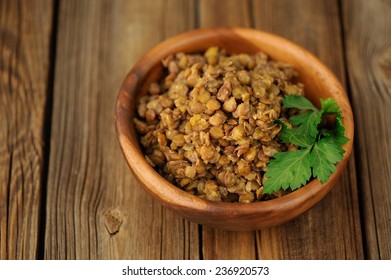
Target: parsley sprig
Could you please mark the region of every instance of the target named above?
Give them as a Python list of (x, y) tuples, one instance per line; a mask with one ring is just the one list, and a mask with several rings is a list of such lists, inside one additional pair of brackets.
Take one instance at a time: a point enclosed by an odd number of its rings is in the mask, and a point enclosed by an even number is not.
[[(285, 143), (290, 143), (297, 146), (298, 150), (294, 151), (280, 152), (275, 154), (273, 159), (268, 163), (265, 175), (266, 179), (264, 183), (264, 193), (272, 193), (284, 189), (296, 190), (307, 183), (311, 177), (317, 178), (323, 183), (327, 182), (332, 173), (336, 171), (335, 165), (343, 159), (343, 155), (345, 151), (342, 146), (350, 140), (344, 136), (345, 129), (342, 122), (342, 114), (340, 109), (336, 102), (331, 98), (320, 100), (321, 104), (321, 110), (317, 109), (309, 100), (302, 96), (297, 96), (289, 95), (283, 98), (283, 104), (285, 108), (292, 108), (305, 111), (303, 113), (292, 117), (288, 120), (297, 128), (293, 129), (289, 128), (284, 122), (277, 120), (277, 123), (281, 125), (281, 130), (278, 135), (279, 139)], [(325, 126), (326, 115), (335, 115), (334, 125), (330, 126)]]

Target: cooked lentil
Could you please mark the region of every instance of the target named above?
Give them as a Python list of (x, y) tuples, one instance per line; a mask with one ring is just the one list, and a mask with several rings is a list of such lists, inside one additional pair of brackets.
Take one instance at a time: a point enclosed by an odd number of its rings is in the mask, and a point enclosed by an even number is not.
[(188, 54), (180, 53), (169, 56), (162, 61), (166, 73), (161, 80), (150, 84), (146, 95), (140, 98), (137, 108), (138, 117), (134, 117), (134, 125), (140, 136), (140, 142), (143, 147), (147, 162), (169, 181), (188, 192), (208, 200), (217, 201), (248, 203), (283, 196), (283, 192), (275, 193), (271, 195), (263, 195), (262, 181), (269, 159), (277, 152), (297, 149), (297, 147), (279, 142), (276, 136), (282, 127), (274, 123), (278, 117), (289, 125), (290, 112), (282, 108), (282, 97), (289, 94), (304, 95), (303, 85), (294, 81), (298, 73), (288, 64), (271, 60), (265, 53), (228, 55), (225, 51), (216, 47), (211, 47), (203, 54)]

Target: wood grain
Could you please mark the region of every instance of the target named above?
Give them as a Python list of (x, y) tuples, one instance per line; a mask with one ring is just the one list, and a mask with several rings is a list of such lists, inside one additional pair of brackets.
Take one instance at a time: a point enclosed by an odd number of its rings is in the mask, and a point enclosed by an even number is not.
[(391, 1), (360, 1), (343, 1), (343, 24), (346, 37), (346, 47), (345, 51), (347, 59), (348, 74), (355, 113), (357, 133), (356, 150), (360, 157), (357, 162), (359, 170), (360, 194), (362, 205), (366, 258), (371, 259), (391, 259), (391, 190), (390, 186), (391, 176), (391, 133), (389, 112), (391, 104), (391, 26), (389, 18), (391, 11)]
[[(132, 177), (119, 148), (114, 129), (113, 117), (115, 100), (120, 86), (125, 75), (140, 56), (151, 47), (168, 36), (193, 27), (195, 20), (193, 16), (193, 2), (185, 1), (156, 1), (152, 0), (140, 1), (81, 1), (73, 0), (60, 3), (54, 100), (50, 163), (48, 180), (47, 217), (45, 248), (45, 258), (50, 259), (195, 259), (199, 258), (198, 239), (198, 226), (183, 220), (162, 208), (149, 197)], [(167, 16), (166, 11), (179, 16)]]
[(40, 221), (41, 198), (43, 183), (43, 172), (45, 163), (45, 128), (46, 118), (45, 113), (48, 91), (50, 40), (52, 24), (52, 1), (0, 1), (0, 259), (37, 259)]
[[(233, 232), (210, 228), (208, 227), (203, 227), (202, 234), (202, 251), (204, 259), (255, 259), (255, 236), (254, 232)], [(217, 27), (232, 26), (251, 27), (251, 21), (249, 9), (249, 1), (233, 0), (224, 1), (212, 0), (201, 0), (199, 3), (199, 15), (200, 27)], [(241, 244), (239, 247), (232, 244)], [(226, 244), (231, 244), (230, 247)]]
[(214, 0), (199, 0), (199, 21), (200, 27), (251, 27), (252, 23), (250, 8), (251, 6), (249, 1), (237, 0), (228, 0), (224, 1)]
[[(391, 178), (391, 130), (387, 122), (391, 99), (391, 57), (390, 2), (382, 0), (367, 1), (275, 0), (174, 0), (60, 1), (58, 37), (52, 38), (54, 0), (26, 1), (2, 0), (0, 4), (0, 259), (35, 259), (44, 251), (46, 259), (362, 259), (391, 259), (391, 192), (389, 185)], [(355, 152), (341, 181), (323, 201), (301, 217), (285, 225), (256, 232), (235, 233), (203, 227), (182, 219), (158, 205), (143, 191), (130, 173), (120, 152), (113, 126), (113, 115), (115, 99), (124, 76), (143, 53), (164, 38), (195, 27), (240, 26), (252, 27), (282, 35), (304, 46), (322, 59), (344, 83), (347, 69), (351, 97), (356, 123)], [(50, 69), (55, 61), (55, 82), (50, 151), (45, 134), (50, 123)], [(45, 241), (41, 242), (43, 221), (40, 217), (41, 205), (47, 198)], [(57, 54), (54, 62), (50, 58), (50, 43), (56, 38)], [(46, 155), (50, 152), (48, 182), (45, 186)], [(361, 224), (358, 208), (359, 201), (362, 215)], [(343, 40), (347, 66), (345, 70)]]
[[(363, 259), (363, 253), (355, 169), (353, 155), (340, 181), (331, 193), (315, 207), (299, 218), (285, 225), (263, 230), (257, 235), (258, 257), (262, 259)], [(342, 36), (340, 28), (338, 5), (337, 1), (323, 1), (301, 0), (297, 1), (281, 0), (277, 1), (261, 0), (254, 0), (252, 10), (256, 28), (275, 33), (283, 36), (303, 46), (319, 57), (340, 79), (344, 84), (345, 80), (345, 71), (343, 61)]]

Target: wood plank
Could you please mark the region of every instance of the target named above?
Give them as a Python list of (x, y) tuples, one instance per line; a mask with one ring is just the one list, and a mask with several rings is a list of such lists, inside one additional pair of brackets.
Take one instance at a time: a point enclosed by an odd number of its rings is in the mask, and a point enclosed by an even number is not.
[[(256, 259), (255, 244), (255, 232), (233, 232), (210, 228), (211, 227), (203, 227), (202, 234), (202, 250), (204, 259)], [(199, 3), (199, 9), (200, 27), (236, 26), (251, 27), (250, 7), (248, 1), (234, 0), (223, 1), (213, 0), (201, 0)]]
[(391, 129), (388, 123), (390, 119), (389, 112), (391, 101), (391, 3), (386, 1), (343, 1), (343, 23), (346, 36), (346, 47), (345, 51), (347, 59), (348, 74), (356, 122), (356, 150), (361, 159), (357, 161), (359, 170), (360, 193), (362, 205), (366, 258), (373, 259), (391, 259), (391, 190), (390, 186), (391, 176)]
[(252, 23), (251, 20), (250, 8), (249, 1), (237, 0), (228, 0), (224, 1), (214, 0), (199, 0), (199, 15), (200, 27), (208, 28), (206, 27), (235, 26), (250, 27)]
[(7, 1), (0, 1), (0, 259), (36, 259), (38, 254), (41, 199), (43, 180), (43, 171), (45, 167), (45, 128), (46, 118), (45, 113), (48, 96), (49, 65), (53, 4), (51, 0), (39, 1)]
[[(340, 181), (329, 195), (315, 207), (297, 219), (285, 225), (260, 231), (257, 237), (259, 259), (363, 259), (363, 254), (355, 168), (353, 155)], [(253, 16), (256, 28), (275, 33), (283, 36), (305, 47), (316, 55), (333, 70), (343, 83), (345, 82), (342, 45), (338, 5), (338, 1), (304, 0), (293, 1), (285, 0), (272, 1), (266, 0), (253, 0)]]
[(181, 219), (154, 202), (143, 190), (132, 176), (120, 151), (115, 134), (113, 119), (114, 106), (119, 88), (126, 74), (139, 57), (148, 49), (166, 37), (192, 27), (194, 23), (192, 2), (180, 1), (147, 0), (143, 1), (81, 1), (73, 0), (60, 2), (56, 66), (51, 151), (48, 181), (47, 220), (45, 258), (50, 259), (158, 259), (162, 258), (193, 259), (199, 258), (198, 240), (198, 226)]

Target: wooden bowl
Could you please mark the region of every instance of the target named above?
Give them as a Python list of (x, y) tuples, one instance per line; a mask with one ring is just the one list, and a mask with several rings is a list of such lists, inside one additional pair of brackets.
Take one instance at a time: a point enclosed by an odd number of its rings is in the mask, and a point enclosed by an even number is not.
[[(131, 170), (141, 185), (156, 201), (187, 219), (202, 224), (229, 230), (253, 230), (282, 224), (298, 216), (312, 207), (317, 203), (330, 191), (342, 172), (347, 162), (352, 149), (354, 131), (352, 110), (346, 94), (341, 84), (332, 72), (316, 57), (301, 47), (281, 37), (256, 30), (239, 28), (219, 28), (215, 29), (199, 29), (178, 35), (159, 44), (144, 55), (135, 65), (126, 77), (120, 89), (115, 110), (115, 125), (121, 149)], [(134, 115), (136, 103), (140, 95), (145, 94), (148, 84), (152, 81), (157, 80), (162, 71), (161, 60), (171, 54), (179, 52), (191, 53), (204, 51), (211, 46), (218, 46), (225, 49), (230, 53), (253, 53), (260, 51), (267, 53), (272, 59), (290, 63), (299, 73), (299, 80), (305, 85), (306, 97), (319, 107), (320, 103), (319, 99), (333, 97), (342, 110), (345, 135), (351, 140), (342, 147), (346, 150), (343, 159), (337, 166), (337, 170), (324, 185), (316, 179), (296, 191), (282, 197), (267, 201), (249, 203), (249, 204), (208, 201), (188, 193), (173, 185), (166, 180), (147, 163), (140, 148), (132, 120)]]

